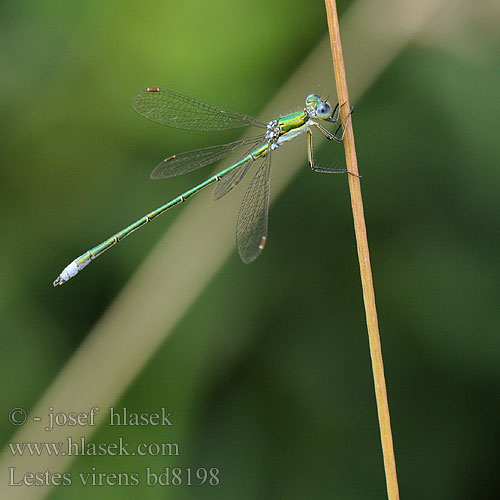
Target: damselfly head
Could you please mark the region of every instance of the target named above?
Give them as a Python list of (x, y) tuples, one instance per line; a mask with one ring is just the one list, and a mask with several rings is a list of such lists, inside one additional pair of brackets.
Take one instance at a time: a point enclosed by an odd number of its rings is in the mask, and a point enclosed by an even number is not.
[(330, 104), (326, 99), (322, 100), (320, 96), (315, 94), (310, 94), (306, 99), (306, 107), (313, 112), (314, 116), (325, 120), (329, 120), (332, 116), (333, 110)]
[(307, 107), (311, 107), (315, 109), (322, 101), (320, 96), (316, 94), (311, 94), (309, 95), (308, 95), (305, 102)]

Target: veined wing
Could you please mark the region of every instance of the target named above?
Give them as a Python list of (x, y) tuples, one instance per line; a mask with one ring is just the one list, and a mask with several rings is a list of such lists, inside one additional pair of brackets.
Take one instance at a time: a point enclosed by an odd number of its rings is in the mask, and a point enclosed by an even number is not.
[(170, 90), (155, 87), (140, 91), (132, 100), (132, 107), (140, 114), (146, 118), (158, 123), (177, 128), (191, 130), (203, 130), (207, 131), (237, 128), (252, 125), (265, 128), (267, 124), (247, 115), (220, 109), (214, 106)]
[(151, 178), (156, 179), (168, 178), (187, 173), (211, 164), (234, 153), (240, 148), (249, 144), (253, 145), (263, 141), (262, 137), (254, 138), (247, 138), (232, 142), (227, 144), (209, 147), (181, 153), (167, 158), (157, 165), (151, 174)]
[[(253, 162), (253, 159), (249, 160), (233, 170), (222, 178), (215, 186), (212, 196), (214, 200), (218, 200), (230, 192), (235, 187), (239, 184), (246, 174)], [(256, 141), (254, 142), (250, 148), (240, 159), (240, 161), (246, 156), (247, 156), (262, 144), (263, 138), (261, 137)]]
[(212, 196), (214, 200), (218, 200), (227, 194), (235, 187), (239, 184), (246, 174), (251, 165), (254, 162), (250, 160), (240, 166), (234, 169), (217, 183), (214, 189)]
[(271, 153), (269, 152), (253, 178), (246, 192), (242, 202), (238, 216), (236, 232), (238, 250), (241, 258), (244, 263), (251, 263), (259, 256), (264, 247), (267, 238), (268, 220), (268, 210), (269, 206)]

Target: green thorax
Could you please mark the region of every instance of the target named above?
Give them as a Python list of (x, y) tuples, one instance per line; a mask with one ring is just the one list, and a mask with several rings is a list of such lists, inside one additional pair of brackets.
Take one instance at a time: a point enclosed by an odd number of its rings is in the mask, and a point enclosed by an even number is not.
[(279, 135), (282, 135), (293, 130), (298, 129), (304, 126), (309, 119), (307, 113), (304, 111), (297, 111), (283, 116), (278, 119), (278, 124), (281, 130)]

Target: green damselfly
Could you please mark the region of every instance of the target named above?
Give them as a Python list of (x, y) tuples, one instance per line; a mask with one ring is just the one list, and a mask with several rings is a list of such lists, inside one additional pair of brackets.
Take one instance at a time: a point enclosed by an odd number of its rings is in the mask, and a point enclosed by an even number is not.
[[(97, 257), (137, 229), (174, 206), (183, 202), (209, 185), (217, 183), (213, 195), (216, 200), (230, 192), (243, 178), (253, 163), (262, 160), (243, 198), (237, 221), (236, 234), (238, 251), (243, 262), (250, 263), (258, 257), (264, 247), (267, 237), (271, 158), (272, 152), (288, 141), (305, 132), (307, 136), (308, 163), (314, 171), (326, 173), (348, 173), (347, 169), (340, 169), (321, 167), (314, 164), (312, 141), (312, 129), (317, 128), (327, 139), (339, 142), (343, 140), (345, 129), (340, 122), (340, 110), (343, 105), (332, 107), (328, 101), (315, 94), (308, 95), (303, 110), (285, 115), (266, 123), (247, 115), (224, 110), (173, 91), (156, 87), (151, 87), (139, 92), (132, 100), (132, 106), (141, 115), (157, 123), (184, 130), (209, 131), (254, 126), (263, 130), (260, 135), (235, 141), (227, 144), (200, 149), (170, 156), (157, 165), (150, 176), (154, 179), (167, 178), (187, 173), (216, 162), (243, 148), (247, 151), (233, 164), (136, 221), (77, 258), (64, 269), (54, 282), (54, 286), (64, 284)], [(338, 125), (334, 133), (330, 132), (320, 122), (330, 122)]]

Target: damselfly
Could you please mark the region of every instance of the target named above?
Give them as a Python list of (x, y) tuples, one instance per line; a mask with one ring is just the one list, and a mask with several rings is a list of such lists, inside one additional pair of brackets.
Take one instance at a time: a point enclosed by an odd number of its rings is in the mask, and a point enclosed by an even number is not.
[[(314, 164), (312, 141), (312, 129), (317, 128), (327, 139), (339, 142), (343, 140), (345, 129), (340, 122), (340, 110), (343, 105), (332, 107), (328, 101), (315, 94), (308, 95), (303, 110), (285, 115), (266, 123), (247, 115), (223, 110), (211, 105), (170, 90), (151, 87), (138, 93), (132, 100), (132, 106), (141, 115), (155, 122), (175, 128), (199, 131), (211, 131), (253, 126), (261, 129), (263, 133), (254, 137), (241, 139), (227, 144), (200, 149), (170, 156), (157, 165), (150, 176), (154, 179), (167, 178), (187, 173), (211, 164), (243, 148), (247, 151), (233, 164), (136, 221), (77, 258), (64, 269), (54, 282), (54, 286), (64, 284), (97, 257), (137, 229), (174, 206), (184, 202), (210, 184), (217, 183), (213, 195), (214, 199), (219, 199), (232, 190), (243, 178), (253, 163), (261, 162), (245, 193), (237, 219), (236, 234), (238, 251), (243, 262), (250, 263), (258, 257), (264, 247), (267, 237), (271, 158), (273, 151), (288, 141), (305, 132), (307, 136), (308, 163), (314, 171), (326, 173), (348, 173), (347, 169), (340, 169), (321, 167)], [(337, 125), (335, 132), (329, 132), (321, 122), (330, 122)]]

